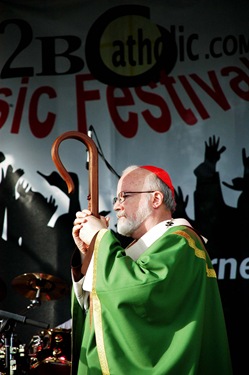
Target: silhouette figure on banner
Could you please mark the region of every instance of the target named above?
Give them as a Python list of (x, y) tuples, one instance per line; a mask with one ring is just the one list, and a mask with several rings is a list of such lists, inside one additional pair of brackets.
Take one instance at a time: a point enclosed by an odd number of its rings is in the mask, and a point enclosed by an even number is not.
[[(249, 240), (249, 157), (247, 157), (245, 148), (242, 149), (242, 159), (244, 171), (243, 177), (237, 177), (232, 180), (232, 184), (222, 181), (223, 185), (236, 191), (241, 191), (238, 201), (237, 208), (226, 205), (223, 198), (219, 173), (216, 171), (217, 163), (226, 149), (225, 145), (219, 148), (219, 143), (220, 139), (213, 136), (205, 144), (205, 152), (204, 161), (194, 171), (196, 178), (196, 189), (194, 193), (194, 214), (195, 218), (194, 225), (208, 240), (206, 246), (217, 272), (220, 291), (227, 325), (232, 358), (234, 367), (234, 375), (243, 373), (242, 369), (248, 367), (247, 362), (247, 358), (248, 350), (247, 345), (241, 344), (248, 341), (249, 333), (248, 317), (249, 315), (249, 273), (242, 270), (241, 264), (245, 263), (245, 268), (249, 261), (249, 250), (248, 246)], [(184, 201), (182, 192), (179, 187), (180, 194), (176, 194), (177, 206), (179, 211), (176, 211), (175, 217), (187, 217), (185, 210), (188, 202), (188, 195)]]
[[(80, 210), (78, 194), (70, 196), (69, 212), (59, 217), (53, 228), (48, 225), (57, 208), (54, 197), (48, 199), (39, 192), (34, 192), (29, 185), (19, 179), (25, 174), (22, 169), (13, 170), (12, 166), (8, 165), (5, 172), (1, 170), (0, 193), (0, 228), (1, 232), (0, 245), (0, 277), (3, 282), (0, 286), (1, 290), (4, 284), (6, 291), (0, 293), (5, 297), (0, 300), (0, 308), (7, 311), (21, 313), (20, 310), (25, 311), (30, 303), (27, 299), (19, 295), (12, 289), (11, 282), (15, 277), (26, 273), (39, 273), (50, 274), (65, 280), (71, 287), (71, 276), (68, 266), (74, 246), (71, 234), (71, 226), (76, 210)], [(48, 322), (52, 327), (70, 318), (70, 294), (62, 300), (47, 302), (51, 305), (47, 309), (47, 303), (41, 304), (40, 308), (28, 312), (29, 316), (35, 320)], [(67, 194), (66, 185), (57, 172), (52, 173), (49, 177), (37, 172), (51, 185), (55, 185)], [(26, 327), (24, 336), (31, 338), (34, 327)], [(71, 174), (77, 191), (78, 178), (75, 174)], [(5, 162), (5, 156), (0, 152), (0, 163)]]

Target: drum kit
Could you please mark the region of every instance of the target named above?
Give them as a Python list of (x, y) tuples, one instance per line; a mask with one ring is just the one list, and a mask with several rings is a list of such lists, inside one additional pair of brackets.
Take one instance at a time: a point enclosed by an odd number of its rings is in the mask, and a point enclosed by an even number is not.
[[(48, 324), (30, 319), (25, 316), (12, 313), (0, 310), (0, 375), (63, 375), (69, 375), (71, 370), (71, 329), (58, 328), (50, 329)], [(57, 277), (51, 275), (40, 273), (27, 273), (18, 276), (12, 280), (12, 287), (19, 293), (30, 300), (30, 305), (26, 308), (30, 309), (39, 306), (42, 301), (56, 300), (64, 296), (69, 292), (69, 288), (65, 282)], [(37, 334), (33, 336), (28, 344), (21, 343), (17, 338), (14, 331), (17, 322), (28, 324), (42, 328)], [(6, 295), (6, 289), (3, 281), (0, 278), (0, 302)]]

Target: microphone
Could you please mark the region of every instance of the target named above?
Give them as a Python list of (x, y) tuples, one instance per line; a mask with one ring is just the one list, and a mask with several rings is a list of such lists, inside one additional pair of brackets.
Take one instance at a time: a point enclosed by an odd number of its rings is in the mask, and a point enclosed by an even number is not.
[(91, 139), (92, 137), (93, 126), (91, 124), (88, 131), (88, 135)]
[[(93, 127), (91, 124), (87, 133), (88, 137), (91, 138), (92, 138), (92, 135)], [(86, 169), (89, 170), (89, 152), (87, 149), (87, 158), (86, 165)]]
[(42, 328), (47, 329), (49, 328), (49, 324), (42, 322), (33, 320), (21, 315), (16, 314), (1, 310), (0, 311), (0, 317), (4, 318), (5, 319), (11, 319), (21, 323), (28, 324), (34, 326), (35, 326)]

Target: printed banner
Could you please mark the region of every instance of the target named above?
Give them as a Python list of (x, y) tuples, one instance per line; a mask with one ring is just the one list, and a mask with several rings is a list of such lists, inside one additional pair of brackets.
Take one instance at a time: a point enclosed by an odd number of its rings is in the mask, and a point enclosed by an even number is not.
[[(23, 314), (49, 323), (51, 327), (55, 327), (70, 318), (70, 260), (74, 247), (71, 234), (75, 212), (89, 205), (89, 150), (83, 142), (72, 138), (60, 142), (59, 155), (74, 184), (74, 194), (69, 192), (53, 161), (51, 153), (55, 140), (66, 132), (80, 132), (92, 138), (98, 149), (98, 171), (93, 171), (98, 177), (99, 211), (111, 217), (110, 227), (116, 231), (116, 219), (112, 209), (112, 199), (116, 194), (116, 184), (123, 169), (130, 164), (153, 165), (166, 169), (172, 178), (176, 192), (177, 206), (175, 217), (186, 217), (208, 240), (207, 248), (217, 273), (235, 369), (245, 366), (247, 353), (240, 343), (246, 340), (249, 332), (247, 318), (249, 312), (248, 289), (249, 237), (248, 233), (249, 215), (249, 133), (248, 129), (249, 103), (248, 7), (245, 1), (198, 2), (194, 1), (135, 1), (51, 1), (45, 5), (38, 1), (0, 1), (0, 149), (1, 177), (0, 181), (1, 217), (0, 278), (1, 282), (0, 309)], [(18, 333), (23, 341), (30, 340), (37, 328), (18, 325)], [(45, 275), (38, 286), (37, 275)], [(27, 279), (28, 285), (21, 286)]]

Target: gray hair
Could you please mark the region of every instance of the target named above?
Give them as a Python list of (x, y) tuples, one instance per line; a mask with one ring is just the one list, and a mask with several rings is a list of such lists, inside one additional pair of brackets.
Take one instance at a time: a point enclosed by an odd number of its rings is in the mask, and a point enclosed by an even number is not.
[[(176, 203), (173, 195), (171, 190), (168, 186), (168, 185), (163, 182), (156, 174), (152, 173), (150, 173), (145, 179), (145, 180), (148, 190), (157, 190), (162, 192), (164, 197), (163, 200), (165, 206), (171, 211), (172, 215), (176, 208)], [(136, 165), (131, 165), (124, 169), (122, 173), (122, 176), (127, 173), (131, 172), (136, 169), (140, 167)]]

